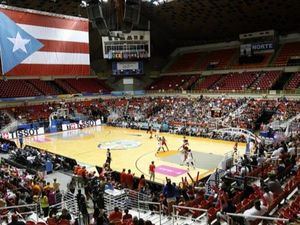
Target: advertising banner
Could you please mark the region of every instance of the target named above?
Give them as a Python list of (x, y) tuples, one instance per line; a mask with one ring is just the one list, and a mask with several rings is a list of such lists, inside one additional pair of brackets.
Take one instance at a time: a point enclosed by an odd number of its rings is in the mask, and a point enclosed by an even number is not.
[(0, 135), (1, 138), (6, 139), (17, 139), (21, 134), (24, 137), (28, 137), (32, 136), (41, 135), (45, 133), (44, 127), (39, 127), (41, 128), (37, 128), (27, 129), (19, 130), (12, 132), (2, 132)]
[(101, 121), (99, 118), (98, 120), (94, 120), (80, 121), (78, 123), (62, 124), (62, 130), (64, 131), (71, 130), (80, 129), (88, 127), (92, 127), (101, 125)]

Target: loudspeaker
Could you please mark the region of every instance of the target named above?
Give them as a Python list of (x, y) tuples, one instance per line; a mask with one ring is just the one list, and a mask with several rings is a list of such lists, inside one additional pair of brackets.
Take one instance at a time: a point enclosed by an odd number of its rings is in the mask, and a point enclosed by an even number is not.
[(131, 32), (133, 25), (139, 25), (141, 6), (141, 0), (126, 0), (126, 3), (124, 13), (123, 27), (122, 29), (124, 33), (128, 33)]
[(104, 17), (102, 12), (102, 8), (100, 4), (98, 3), (92, 3), (87, 6), (87, 12), (89, 20), (93, 21), (92, 22), (93, 28), (96, 28), (100, 34), (101, 35), (108, 35), (109, 32), (106, 21)]

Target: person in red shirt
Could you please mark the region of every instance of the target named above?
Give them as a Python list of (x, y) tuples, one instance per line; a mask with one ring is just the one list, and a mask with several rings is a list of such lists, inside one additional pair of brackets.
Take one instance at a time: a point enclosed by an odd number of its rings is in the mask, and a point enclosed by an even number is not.
[(120, 183), (122, 187), (126, 187), (126, 175), (127, 177), (126, 171), (124, 168), (123, 170), (120, 174)]
[(127, 209), (125, 209), (124, 212), (125, 214), (123, 216), (123, 224), (125, 221), (125, 223), (132, 220), (132, 216), (133, 215), (129, 214), (129, 210)]
[(129, 189), (133, 189), (134, 180), (134, 176), (135, 175), (131, 174), (131, 170), (129, 169), (127, 174), (126, 177), (126, 184)]
[(141, 191), (146, 185), (146, 181), (144, 175), (142, 174), (139, 181), (138, 187), (138, 191)]
[(165, 137), (163, 135), (162, 140), (162, 146), (165, 146), (167, 150), (168, 152), (169, 150), (169, 149), (167, 145)]
[(78, 164), (74, 166), (73, 174), (74, 173), (76, 175), (78, 175), (79, 170), (81, 169), (80, 164), (79, 166)]
[(113, 212), (110, 213), (109, 218), (110, 223), (112, 223), (116, 225), (120, 225), (122, 224), (121, 220), (122, 222), (122, 212), (120, 212), (118, 207), (115, 207)]
[(154, 162), (153, 160), (149, 166), (150, 181), (153, 180), (154, 182), (155, 178), (155, 167)]

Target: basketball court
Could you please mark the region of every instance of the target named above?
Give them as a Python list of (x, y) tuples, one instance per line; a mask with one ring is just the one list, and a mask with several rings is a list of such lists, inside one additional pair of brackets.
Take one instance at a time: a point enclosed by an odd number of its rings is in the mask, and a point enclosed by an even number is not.
[[(139, 178), (143, 173), (147, 179), (149, 176), (148, 170), (150, 162), (154, 160), (156, 167), (156, 182), (163, 183), (168, 176), (173, 182), (180, 182), (182, 177), (188, 177), (188, 171), (194, 179), (199, 171), (200, 178), (213, 172), (223, 158), (226, 153), (232, 151), (234, 142), (194, 137), (187, 137), (194, 156), (194, 162), (197, 168), (188, 170), (187, 165), (182, 165), (182, 153), (177, 149), (183, 144), (183, 136), (165, 133), (159, 135), (165, 137), (170, 151), (162, 152), (155, 156), (156, 151), (158, 147), (158, 142), (156, 138), (150, 139), (146, 131), (128, 129), (105, 126), (87, 128), (80, 130), (74, 130), (37, 136), (25, 139), (25, 144), (31, 145), (42, 149), (68, 157), (76, 159), (81, 164), (83, 164), (92, 169), (95, 166), (103, 166), (106, 159), (106, 149), (111, 148), (112, 160), (111, 166), (113, 170), (120, 171), (124, 168), (129, 169)], [(239, 144), (239, 151), (243, 152), (245, 148), (245, 144)]]

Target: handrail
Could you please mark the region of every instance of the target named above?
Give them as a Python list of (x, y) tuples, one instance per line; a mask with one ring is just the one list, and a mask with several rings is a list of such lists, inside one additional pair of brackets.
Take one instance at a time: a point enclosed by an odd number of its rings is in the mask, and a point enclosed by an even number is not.
[(146, 204), (160, 205), (162, 204), (158, 202), (144, 201), (139, 201), (139, 203)]
[(145, 201), (139, 201), (138, 199), (138, 215), (140, 219), (140, 204), (145, 204), (154, 205), (158, 205), (159, 207), (159, 224), (161, 225), (162, 217), (161, 219), (162, 209), (161, 203), (157, 202)]
[[(22, 208), (22, 207), (26, 208), (25, 207), (27, 208), (30, 207), (34, 207), (34, 210), (30, 210), (33, 212), (35, 211), (36, 215), (36, 221), (38, 221), (38, 204), (28, 204), (24, 205), (20, 205), (12, 206), (4, 207), (0, 207), (0, 210), (7, 209), (9, 210), (10, 209)], [(25, 214), (24, 212), (23, 214)], [(2, 216), (3, 218), (3, 215)]]
[(243, 218), (247, 217), (248, 218), (261, 219), (266, 220), (279, 221), (288, 222), (289, 220), (287, 219), (275, 217), (259, 216), (246, 215), (242, 214), (230, 213), (226, 213), (226, 215), (238, 217), (243, 217)]
[(20, 205), (12, 206), (4, 207), (0, 207), (0, 210), (7, 209), (11, 209), (25, 207), (37, 206), (37, 204), (27, 204), (25, 205)]
[[(190, 207), (175, 205), (171, 206), (173, 207), (173, 210), (172, 223), (175, 224), (175, 220), (176, 212), (175, 210), (179, 208), (182, 209), (194, 210), (197, 211), (204, 212), (207, 219), (206, 223), (207, 222), (208, 224), (208, 211), (207, 209), (199, 208)], [(195, 219), (195, 220), (199, 220), (201, 218), (205, 216), (200, 215), (202, 216), (200, 216), (196, 218)]]
[(209, 211), (206, 209), (199, 208), (189, 207), (183, 206), (173, 205), (173, 208), (179, 208), (184, 209), (195, 210), (205, 212)]

